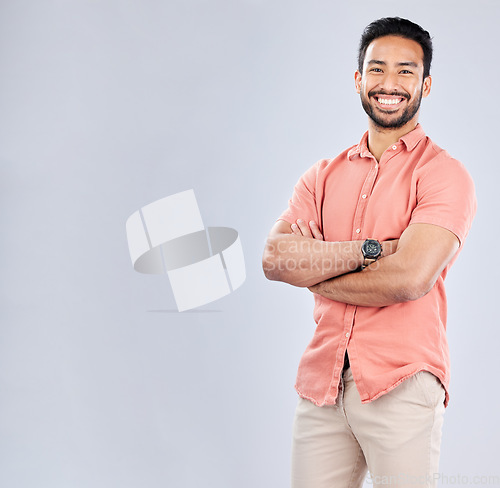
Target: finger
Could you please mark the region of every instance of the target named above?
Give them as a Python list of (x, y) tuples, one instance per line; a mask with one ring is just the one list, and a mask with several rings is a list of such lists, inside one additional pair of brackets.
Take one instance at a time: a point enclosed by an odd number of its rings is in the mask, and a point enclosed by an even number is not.
[(291, 229), (293, 234), (302, 236), (302, 233), (300, 229), (299, 228), (296, 223), (294, 223), (291, 225)]
[(323, 240), (323, 236), (320, 230), (318, 225), (315, 221), (311, 220), (309, 223), (310, 228), (312, 232), (313, 237), (316, 239)]
[(303, 236), (308, 237), (312, 237), (312, 235), (308, 225), (304, 220), (300, 219), (298, 219), (297, 222), (296, 222)]

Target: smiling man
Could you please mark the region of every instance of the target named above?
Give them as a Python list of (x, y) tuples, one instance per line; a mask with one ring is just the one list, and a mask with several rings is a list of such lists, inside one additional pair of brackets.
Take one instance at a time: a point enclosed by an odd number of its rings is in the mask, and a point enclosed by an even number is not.
[(358, 144), (351, 146), (334, 159), (322, 159), (302, 174), (287, 207), (270, 231), (263, 257), (263, 269), (268, 278), (307, 288), (314, 293), (316, 330), (299, 364), (296, 386), (299, 397), (293, 428), (292, 465), (292, 488), (334, 488), (361, 487), (369, 469), (372, 484), (396, 487), (435, 486), (437, 480), (443, 416), (449, 401), (450, 362), (446, 334), (446, 298), (443, 280), (462, 248), (476, 211), (475, 187), (465, 167), (427, 137), (418, 119), (422, 99), (429, 95), (431, 88), (432, 41), (428, 32), (407, 19), (381, 18), (366, 27), (360, 42), (355, 87), (368, 118), (368, 128)]

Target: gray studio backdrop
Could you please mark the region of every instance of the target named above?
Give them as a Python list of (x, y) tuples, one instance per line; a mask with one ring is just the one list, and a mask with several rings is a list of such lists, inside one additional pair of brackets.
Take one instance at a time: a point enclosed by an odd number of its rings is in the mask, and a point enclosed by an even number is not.
[[(288, 486), (291, 425), (296, 401), (293, 385), (298, 361), (314, 330), (311, 292), (264, 279), (260, 261), (266, 234), (285, 207), (298, 177), (319, 158), (332, 157), (359, 140), (367, 125), (353, 82), (357, 44), (363, 27), (376, 18), (397, 14), (422, 24), (435, 37), (432, 96), (423, 100), (421, 124), (436, 143), (464, 162), (475, 179), (480, 207), (464, 251), (448, 277), (449, 311), (448, 331), (452, 363), (451, 403), (445, 415), (440, 472), (448, 476), (497, 476), (499, 338), (497, 264), (498, 221), (497, 80), (500, 75), (497, 59), (499, 2), (423, 2), (415, 3), (358, 1), (343, 5), (332, 1), (194, 0), (173, 1), (1, 0), (0, 7), (1, 320), (0, 333), (0, 488), (247, 488)], [(238, 229), (246, 259), (247, 281), (230, 296), (190, 312), (177, 313), (167, 277), (134, 273), (128, 253), (124, 224), (129, 215), (152, 201), (193, 187), (206, 225)]]

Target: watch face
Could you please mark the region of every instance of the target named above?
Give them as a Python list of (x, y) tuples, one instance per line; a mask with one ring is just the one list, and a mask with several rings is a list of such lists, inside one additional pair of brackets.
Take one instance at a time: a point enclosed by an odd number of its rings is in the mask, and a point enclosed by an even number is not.
[(368, 240), (364, 242), (362, 247), (364, 256), (368, 258), (377, 258), (381, 251), (381, 247), (378, 241), (368, 239), (370, 240)]
[(373, 255), (378, 253), (378, 246), (375, 244), (371, 242), (369, 243), (368, 243), (365, 249), (366, 249), (367, 254)]

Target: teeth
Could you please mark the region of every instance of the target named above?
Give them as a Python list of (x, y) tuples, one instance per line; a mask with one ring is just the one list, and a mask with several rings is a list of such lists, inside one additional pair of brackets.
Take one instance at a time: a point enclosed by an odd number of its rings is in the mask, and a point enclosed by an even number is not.
[(396, 104), (400, 102), (402, 100), (400, 99), (386, 99), (378, 98), (378, 100), (380, 103), (389, 105), (392, 104)]

